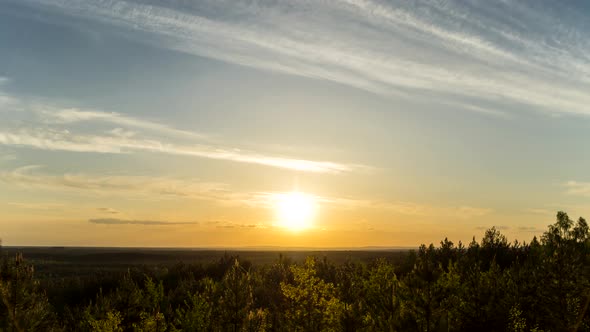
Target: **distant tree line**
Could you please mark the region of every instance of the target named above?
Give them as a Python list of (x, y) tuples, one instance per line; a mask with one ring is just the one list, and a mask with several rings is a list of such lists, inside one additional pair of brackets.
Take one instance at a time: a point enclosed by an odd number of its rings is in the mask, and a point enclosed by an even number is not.
[(590, 241), (588, 224), (582, 217), (574, 222), (563, 212), (558, 212), (555, 224), (549, 226), (540, 239), (534, 238), (531, 243), (510, 242), (495, 228), (488, 229), (479, 243), (475, 239), (466, 245), (444, 239), (439, 246), (422, 246), (416, 251), (410, 251), (403, 263), (394, 264), (381, 258), (367, 264), (352, 260), (336, 265), (324, 258), (308, 257), (302, 265), (280, 255), (274, 263), (256, 267), (236, 257), (226, 256), (214, 264), (179, 264), (170, 268), (141, 271), (133, 268), (122, 275), (98, 275), (75, 279), (51, 279), (42, 283), (34, 278), (34, 268), (19, 255), (13, 258), (3, 254), (0, 263), (0, 331), (148, 331), (152, 332), (175, 331), (495, 331), (590, 331)]

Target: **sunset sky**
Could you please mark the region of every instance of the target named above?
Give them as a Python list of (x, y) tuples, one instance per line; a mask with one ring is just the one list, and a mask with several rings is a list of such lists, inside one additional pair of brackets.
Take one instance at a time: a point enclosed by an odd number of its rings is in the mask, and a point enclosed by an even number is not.
[[(275, 246), (312, 247), (415, 246), (444, 239), (467, 242), (494, 225), (511, 239), (528, 240), (542, 232), (560, 209), (574, 217), (590, 215), (590, 1), (444, 1), (164, 0), (5, 0), (0, 7), (0, 239), (7, 245), (219, 247)], [(302, 230), (283, 226), (294, 212), (307, 220)], [(293, 192), (307, 203), (284, 208)]]

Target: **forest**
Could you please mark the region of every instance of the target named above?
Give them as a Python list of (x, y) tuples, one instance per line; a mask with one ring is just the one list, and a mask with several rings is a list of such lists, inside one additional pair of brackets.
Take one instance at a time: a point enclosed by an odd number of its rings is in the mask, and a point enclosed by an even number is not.
[(211, 263), (183, 262), (168, 266), (135, 266), (113, 271), (104, 270), (68, 277), (45, 273), (38, 277), (34, 265), (22, 255), (2, 250), (0, 268), (0, 331), (154, 331), (415, 331), (590, 331), (590, 316), (588, 309), (590, 298), (590, 235), (587, 222), (582, 218), (573, 221), (565, 212), (558, 212), (555, 220), (539, 238), (534, 237), (530, 243), (511, 242), (495, 228), (488, 229), (480, 240), (473, 239), (470, 243), (455, 243), (446, 238), (437, 245), (423, 245), (404, 254), (402, 258), (380, 257), (368, 261), (351, 258), (336, 263), (325, 256), (310, 256), (300, 262), (279, 254), (270, 263), (256, 264), (234, 255), (225, 255)]

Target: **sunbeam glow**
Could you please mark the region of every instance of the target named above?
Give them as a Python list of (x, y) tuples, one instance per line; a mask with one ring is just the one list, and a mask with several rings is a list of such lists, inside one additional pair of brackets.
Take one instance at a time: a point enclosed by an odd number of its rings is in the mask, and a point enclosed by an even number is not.
[(283, 227), (293, 231), (300, 231), (311, 228), (317, 211), (317, 203), (314, 197), (300, 192), (288, 192), (290, 193), (277, 194), (275, 207), (279, 224)]

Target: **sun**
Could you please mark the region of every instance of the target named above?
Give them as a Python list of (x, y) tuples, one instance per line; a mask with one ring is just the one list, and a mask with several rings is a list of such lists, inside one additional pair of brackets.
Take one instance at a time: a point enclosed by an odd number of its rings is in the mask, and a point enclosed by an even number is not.
[(276, 195), (275, 210), (281, 226), (292, 231), (299, 231), (311, 228), (317, 211), (317, 202), (313, 196), (299, 192), (290, 192)]

